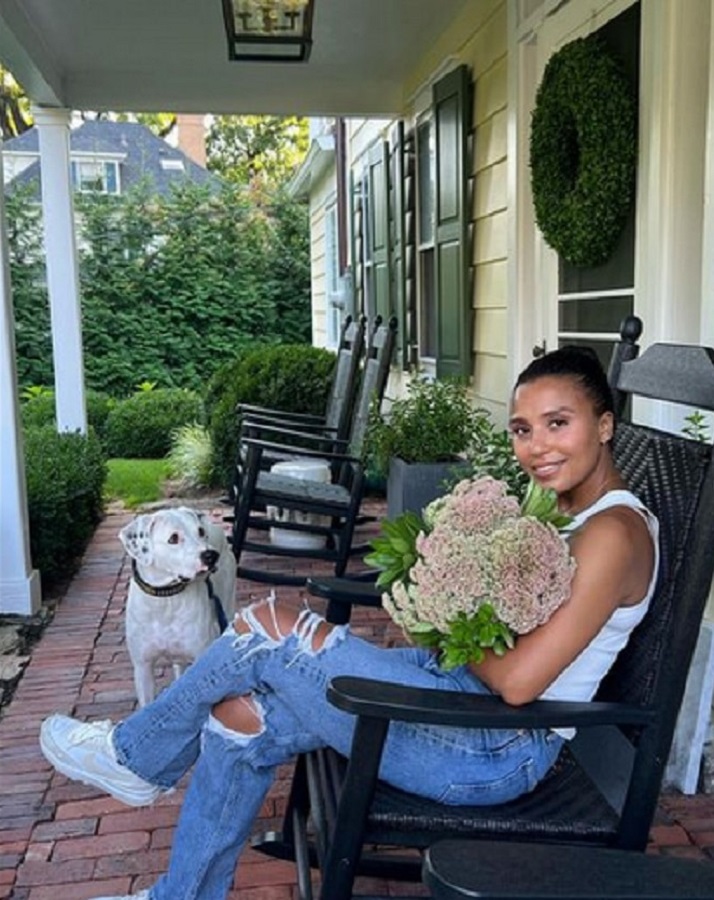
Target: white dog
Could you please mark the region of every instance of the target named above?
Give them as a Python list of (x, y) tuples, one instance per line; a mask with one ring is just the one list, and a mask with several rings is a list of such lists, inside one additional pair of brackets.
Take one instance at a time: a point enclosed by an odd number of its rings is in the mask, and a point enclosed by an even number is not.
[(138, 516), (120, 531), (119, 536), (132, 561), (132, 578), (129, 589), (126, 616), (126, 640), (133, 667), (138, 704), (145, 706), (156, 695), (155, 666), (159, 661), (171, 663), (175, 678), (203, 652), (233, 618), (235, 610), (235, 561), (222, 528), (211, 522), (206, 515), (186, 507), (177, 507)]

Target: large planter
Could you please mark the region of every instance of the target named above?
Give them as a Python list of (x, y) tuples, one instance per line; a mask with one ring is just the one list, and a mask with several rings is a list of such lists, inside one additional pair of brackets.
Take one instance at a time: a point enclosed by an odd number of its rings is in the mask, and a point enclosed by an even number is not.
[(429, 463), (408, 463), (397, 457), (393, 457), (390, 462), (387, 484), (387, 517), (391, 519), (409, 510), (420, 515), (424, 507), (433, 500), (447, 492), (460, 475), (466, 476), (469, 468), (468, 463), (458, 459), (449, 461)]

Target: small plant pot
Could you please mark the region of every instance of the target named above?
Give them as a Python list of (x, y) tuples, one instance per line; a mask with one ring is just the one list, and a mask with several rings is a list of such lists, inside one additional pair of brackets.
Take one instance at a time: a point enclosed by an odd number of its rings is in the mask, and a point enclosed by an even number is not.
[(460, 477), (466, 477), (469, 471), (469, 463), (459, 459), (429, 463), (408, 463), (397, 457), (393, 457), (390, 462), (387, 484), (387, 517), (391, 519), (409, 510), (419, 515), (430, 502), (446, 493)]

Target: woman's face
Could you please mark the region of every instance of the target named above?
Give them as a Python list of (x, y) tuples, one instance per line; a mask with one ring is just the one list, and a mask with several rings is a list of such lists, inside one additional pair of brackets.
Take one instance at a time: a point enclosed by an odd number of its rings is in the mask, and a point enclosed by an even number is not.
[(576, 379), (569, 376), (544, 376), (518, 387), (513, 395), (510, 423), (514, 451), (520, 464), (527, 473), (544, 487), (555, 490), (559, 494), (575, 494), (601, 484), (611, 465), (610, 455), (602, 450), (612, 436), (613, 418), (611, 413), (596, 414), (592, 400)]

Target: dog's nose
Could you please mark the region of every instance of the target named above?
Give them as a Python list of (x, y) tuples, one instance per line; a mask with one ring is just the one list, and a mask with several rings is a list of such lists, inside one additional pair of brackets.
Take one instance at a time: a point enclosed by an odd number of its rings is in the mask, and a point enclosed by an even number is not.
[(220, 556), (219, 552), (213, 549), (208, 549), (203, 551), (200, 555), (201, 562), (205, 564), (211, 570), (215, 568)]

